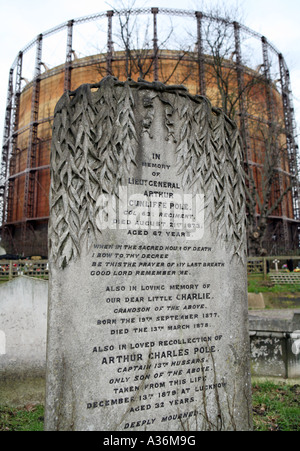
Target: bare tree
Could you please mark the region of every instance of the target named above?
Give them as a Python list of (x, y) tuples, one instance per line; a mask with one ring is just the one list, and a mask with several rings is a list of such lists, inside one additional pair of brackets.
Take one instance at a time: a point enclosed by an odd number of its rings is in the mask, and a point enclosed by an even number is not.
[(138, 16), (134, 14), (134, 8), (137, 0), (129, 0), (127, 3), (122, 0), (113, 3), (115, 5), (109, 5), (114, 14), (118, 19), (118, 25), (117, 30), (113, 35), (113, 47), (120, 49), (123, 55), (119, 55), (116, 59), (120, 59), (126, 62), (118, 66), (115, 65), (113, 74), (119, 78), (131, 78), (137, 74), (141, 78), (146, 78), (150, 73), (153, 66), (153, 43), (151, 42), (150, 23), (149, 17), (142, 27)]
[[(115, 15), (118, 19), (118, 26), (113, 34), (114, 46), (114, 61), (121, 61), (121, 64), (114, 64), (112, 75), (122, 79), (127, 78), (137, 78), (153, 80), (155, 61), (157, 65), (158, 78), (160, 82), (167, 84), (176, 78), (176, 84), (184, 84), (192, 75), (194, 68), (191, 63), (186, 61), (186, 57), (193, 49), (191, 45), (188, 46), (186, 42), (177, 43), (177, 48), (174, 52), (175, 32), (171, 18), (167, 27), (167, 31), (162, 40), (157, 39), (154, 45), (153, 29), (150, 18), (144, 19), (134, 14), (135, 0), (125, 2), (121, 0), (110, 6)], [(160, 57), (163, 51), (169, 52), (170, 61), (175, 63), (171, 66), (166, 68), (164, 63)], [(106, 69), (103, 65), (99, 65), (99, 72), (102, 76), (106, 75)], [(185, 71), (181, 70), (183, 65), (185, 65)], [(120, 49), (119, 55), (116, 49)]]
[(256, 121), (256, 129), (252, 131), (255, 133), (253, 143), (256, 162), (251, 162), (247, 171), (247, 179), (248, 237), (249, 255), (260, 255), (268, 251), (269, 244), (267, 239), (269, 218), (276, 213), (278, 217), (283, 216), (283, 208), (288, 204), (289, 200), (288, 196), (292, 189), (292, 183), (291, 178), (288, 174), (288, 169), (284, 172), (285, 165), (284, 161), (286, 153), (285, 135), (280, 125), (270, 128), (261, 118), (261, 121)]
[[(268, 115), (268, 96), (275, 88), (272, 83), (267, 85), (266, 78), (263, 73), (247, 68), (245, 62), (238, 60), (235, 23), (241, 22), (241, 13), (225, 4), (213, 9), (205, 8), (205, 19), (202, 30), (203, 36), (203, 48), (206, 94), (214, 106), (221, 108), (228, 117), (237, 122), (240, 127), (245, 157), (245, 174), (247, 185), (248, 242), (250, 255), (260, 255), (266, 246), (266, 239), (268, 232), (269, 217), (273, 215), (286, 203), (292, 189), (291, 178), (281, 172), (286, 148), (282, 111), (276, 103), (275, 116), (271, 121)], [(121, 64), (115, 64), (113, 74), (121, 79), (138, 77), (152, 79), (155, 59), (159, 60), (158, 69), (158, 78), (162, 83), (191, 84), (197, 85), (196, 80), (199, 76), (196, 27), (180, 36), (170, 20), (168, 33), (162, 41), (157, 40), (157, 45), (153, 46), (153, 34), (150, 21), (140, 22), (134, 12), (135, 0), (125, 4), (121, 1), (116, 5), (122, 9), (121, 15), (118, 8), (112, 7), (118, 20), (118, 28), (114, 35), (114, 44), (120, 51), (120, 55), (115, 55), (116, 59), (120, 58)], [(163, 53), (168, 56), (168, 65)]]
[[(205, 76), (207, 94), (214, 106), (221, 108), (231, 119), (236, 121), (240, 127), (245, 157), (245, 174), (247, 185), (247, 223), (249, 255), (259, 255), (266, 252), (269, 219), (272, 215), (280, 217), (285, 216), (282, 212), (289, 201), (288, 197), (292, 189), (292, 179), (288, 175), (289, 168), (285, 167), (286, 145), (286, 138), (284, 128), (284, 121), (282, 109), (279, 105), (281, 101), (276, 94), (276, 86), (266, 78), (265, 74), (247, 68), (244, 63), (242, 70), (239, 66), (235, 36), (235, 26), (233, 20), (238, 20), (238, 15), (225, 6), (206, 11), (206, 17), (204, 30)], [(288, 225), (283, 223), (283, 229)], [(268, 68), (264, 68), (266, 73)], [(272, 113), (270, 118), (270, 108)]]

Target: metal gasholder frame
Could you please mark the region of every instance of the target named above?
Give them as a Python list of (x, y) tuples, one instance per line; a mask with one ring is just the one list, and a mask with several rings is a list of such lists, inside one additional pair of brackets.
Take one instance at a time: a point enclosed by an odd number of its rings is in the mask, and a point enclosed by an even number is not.
[(19, 129), (19, 116), (23, 58), (35, 45), (36, 49), (35, 73), (32, 83), (31, 117), (29, 127), (29, 139), (27, 153), (27, 170), (25, 180), (25, 187), (23, 213), (23, 236), (25, 240), (27, 222), (34, 219), (34, 202), (37, 171), (35, 157), (38, 138), (38, 127), (40, 123), (38, 116), (39, 108), (39, 93), (41, 77), (41, 68), (42, 44), (49, 37), (61, 31), (66, 31), (66, 58), (58, 64), (64, 65), (64, 91), (71, 90), (72, 70), (77, 65), (73, 58), (73, 35), (77, 28), (82, 24), (98, 21), (107, 21), (107, 53), (101, 56), (106, 60), (106, 73), (111, 76), (114, 58), (114, 19), (130, 15), (152, 17), (153, 49), (152, 53), (153, 65), (153, 80), (159, 81), (158, 65), (160, 56), (159, 21), (162, 16), (194, 19), (195, 49), (191, 58), (198, 63), (199, 73), (199, 94), (205, 95), (207, 90), (205, 75), (205, 65), (209, 63), (210, 56), (205, 54), (203, 29), (206, 21), (211, 21), (217, 24), (232, 27), (235, 55), (232, 61), (235, 66), (239, 93), (239, 114), (246, 161), (250, 160), (251, 146), (248, 121), (251, 117), (247, 110), (247, 106), (243, 95), (246, 68), (243, 62), (244, 58), (241, 42), (241, 36), (261, 41), (262, 47), (262, 66), (264, 70), (260, 77), (265, 80), (268, 121), (271, 128), (274, 121), (274, 105), (273, 92), (275, 84), (270, 72), (270, 55), (278, 57), (278, 71), (280, 75), (280, 92), (282, 99), (287, 152), (290, 174), (293, 184), (293, 199), (294, 219), (300, 222), (299, 149), (296, 136), (296, 125), (289, 71), (283, 55), (262, 35), (239, 23), (200, 11), (163, 8), (156, 7), (127, 10), (111, 10), (73, 19), (63, 23), (42, 33), (29, 43), (19, 52), (10, 69), (8, 86), (2, 149), (2, 159), (0, 167), (0, 227), (4, 228), (12, 222), (11, 201), (14, 191), (14, 157), (16, 152), (17, 138), (24, 131)]

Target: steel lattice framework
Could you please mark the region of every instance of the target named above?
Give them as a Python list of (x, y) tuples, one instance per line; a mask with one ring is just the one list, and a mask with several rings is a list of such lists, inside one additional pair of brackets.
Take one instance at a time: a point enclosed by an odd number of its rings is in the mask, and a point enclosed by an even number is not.
[[(39, 119), (40, 86), (43, 45), (49, 37), (61, 32), (66, 32), (66, 47), (65, 60), (60, 62), (64, 67), (64, 91), (70, 90), (71, 84), (71, 74), (74, 64), (72, 60), (73, 50), (73, 37), (74, 31), (79, 25), (100, 21), (107, 21), (107, 40), (105, 44), (107, 51), (104, 56), (106, 60), (106, 71), (109, 76), (112, 72), (112, 62), (114, 57), (113, 26), (113, 18), (121, 18), (127, 16), (147, 16), (153, 18), (153, 49), (152, 53), (153, 63), (153, 77), (155, 81), (159, 81), (158, 66), (159, 55), (158, 48), (159, 34), (158, 21), (161, 16), (182, 18), (183, 22), (188, 18), (194, 20), (194, 28), (197, 41), (194, 51), (199, 71), (199, 94), (206, 95), (205, 74), (205, 64), (210, 56), (204, 53), (204, 44), (203, 27), (206, 21), (214, 22), (232, 28), (234, 39), (234, 63), (237, 76), (238, 88), (240, 94), (239, 107), (240, 127), (245, 149), (245, 158), (250, 157), (249, 116), (243, 94), (245, 74), (241, 36), (253, 38), (261, 48), (261, 64), (263, 68), (262, 77), (269, 88), (267, 96), (267, 115), (269, 124), (274, 123), (274, 101), (272, 93), (272, 86), (275, 81), (272, 77), (270, 58), (277, 60), (280, 85), (279, 91), (282, 99), (287, 152), (289, 164), (289, 175), (292, 181), (294, 219), (300, 223), (299, 155), (296, 137), (296, 126), (289, 70), (282, 54), (265, 37), (243, 25), (239, 23), (198, 11), (157, 8), (138, 9), (103, 12), (71, 20), (61, 24), (39, 35), (22, 49), (18, 54), (10, 70), (8, 86), (0, 172), (0, 224), (3, 230), (10, 225), (10, 214), (9, 210), (14, 194), (14, 181), (18, 174), (14, 174), (14, 159), (17, 137), (25, 129), (19, 129), (20, 97), (22, 92), (21, 83), (23, 79), (23, 58), (30, 50), (35, 48), (35, 57), (31, 109), (29, 129), (29, 140), (27, 152), (27, 167), (25, 173), (25, 186), (22, 228), (24, 241), (26, 237), (27, 224), (34, 220), (33, 207), (37, 171), (41, 169), (36, 163), (37, 132), (39, 125), (52, 117)], [(287, 238), (285, 211), (282, 215), (283, 226), (286, 242)]]

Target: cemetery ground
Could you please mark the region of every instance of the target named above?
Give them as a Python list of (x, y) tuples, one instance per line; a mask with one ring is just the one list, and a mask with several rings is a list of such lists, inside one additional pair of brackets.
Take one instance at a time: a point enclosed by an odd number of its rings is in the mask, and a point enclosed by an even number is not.
[[(254, 431), (300, 431), (300, 386), (296, 380), (287, 382), (270, 380), (261, 381), (257, 379), (252, 382)], [(44, 406), (28, 404), (26, 406), (17, 408), (15, 407), (0, 406), (0, 432), (19, 431), (43, 431), (44, 423)]]
[(255, 274), (248, 274), (248, 293), (263, 293), (264, 296), (265, 306), (266, 309), (300, 309), (300, 285), (296, 284), (290, 284), (276, 285), (271, 281), (269, 277), (265, 280), (263, 275)]

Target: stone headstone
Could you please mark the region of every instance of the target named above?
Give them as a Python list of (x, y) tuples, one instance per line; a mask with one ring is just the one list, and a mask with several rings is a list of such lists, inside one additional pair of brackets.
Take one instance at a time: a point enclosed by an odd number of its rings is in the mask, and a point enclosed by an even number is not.
[(213, 109), (205, 98), (191, 96), (183, 87), (128, 81), (124, 83), (110, 77), (95, 85), (84, 85), (74, 92), (65, 94), (56, 107), (53, 132), (52, 150), (51, 215), (49, 234), (51, 270), (48, 336), (46, 419), (46, 430), (157, 431), (251, 430), (251, 397), (248, 329), (244, 183), (240, 142), (236, 126), (219, 110)]
[(259, 309), (265, 309), (265, 304), (264, 297), (262, 293), (248, 293), (248, 308)]

